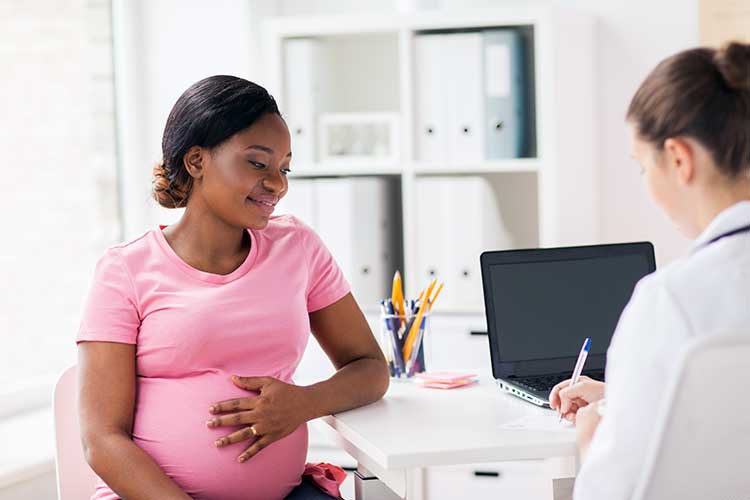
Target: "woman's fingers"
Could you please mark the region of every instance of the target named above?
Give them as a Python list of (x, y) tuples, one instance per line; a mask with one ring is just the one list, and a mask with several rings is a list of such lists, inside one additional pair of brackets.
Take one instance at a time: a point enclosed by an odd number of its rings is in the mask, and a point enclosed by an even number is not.
[(586, 400), (582, 398), (576, 393), (570, 391), (576, 387), (569, 387), (562, 390), (559, 395), (560, 401), (559, 412), (564, 415), (571, 412), (574, 405), (580, 408), (587, 404)]
[[(560, 407), (561, 402), (561, 392), (570, 386), (571, 379), (568, 379), (561, 382), (554, 386), (550, 393), (549, 399), (551, 408), (556, 409)], [(587, 376), (581, 375), (578, 380), (578, 384), (588, 381), (594, 381), (591, 379)]]
[(574, 400), (581, 400), (585, 403), (579, 404), (580, 408), (590, 403), (600, 400), (604, 397), (605, 383), (587, 378), (581, 380), (575, 385), (566, 387), (560, 390), (558, 396), (560, 400), (560, 411), (564, 414), (568, 412), (568, 405)]
[(268, 436), (261, 435), (261, 437), (245, 450), (242, 454), (238, 456), (237, 460), (241, 463), (251, 458), (258, 453), (267, 446), (272, 443), (275, 439)]
[(258, 419), (251, 410), (249, 411), (244, 411), (232, 414), (218, 416), (211, 418), (206, 422), (207, 426), (211, 428), (229, 426), (236, 426), (253, 423)]
[(566, 380), (561, 382), (554, 386), (550, 393), (549, 400), (551, 409), (557, 409), (560, 405), (560, 399), (559, 394), (561, 390), (569, 386), (570, 382), (570, 378)]
[(569, 404), (564, 411), (561, 407), (559, 414), (564, 418), (568, 420), (572, 421), (575, 414), (579, 409), (586, 405), (585, 401), (579, 400), (575, 400), (568, 403)]
[(209, 411), (210, 413), (215, 414), (230, 412), (234, 412), (253, 409), (257, 398), (253, 397), (251, 398), (238, 398), (221, 401), (210, 406)]
[(571, 422), (575, 422), (575, 418), (576, 414), (581, 407), (582, 406), (580, 406), (574, 402), (569, 409), (567, 413), (563, 413), (562, 416), (567, 420)]
[(257, 437), (253, 432), (252, 426), (247, 426), (228, 435), (218, 439), (214, 442), (215, 446), (222, 447), (243, 441), (246, 441)]

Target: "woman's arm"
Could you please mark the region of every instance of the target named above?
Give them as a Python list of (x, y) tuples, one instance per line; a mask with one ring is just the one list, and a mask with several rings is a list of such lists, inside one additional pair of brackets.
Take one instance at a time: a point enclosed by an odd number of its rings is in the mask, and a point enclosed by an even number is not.
[(216, 416), (206, 421), (209, 427), (235, 426), (246, 424), (247, 426), (215, 441), (216, 446), (221, 447), (252, 439), (250, 446), (238, 457), (238, 461), (244, 462), (272, 443), (288, 435), (307, 421), (374, 402), (383, 396), (389, 384), (388, 368), (382, 353), (364, 317), (352, 295), (348, 295), (335, 303), (310, 314), (311, 327), (314, 335), (337, 369), (336, 373), (329, 379), (309, 386), (301, 387), (269, 377), (233, 377), (233, 381), (238, 387), (258, 393), (257, 397), (238, 398), (215, 403), (209, 410)]
[(79, 410), (82, 442), (86, 458), (90, 466), (107, 484), (114, 491), (124, 499), (153, 499), (186, 500), (190, 499), (160, 468), (149, 455), (134, 443), (131, 438), (135, 392), (135, 346), (130, 344), (103, 342), (81, 342), (78, 347), (79, 357), (78, 373), (79, 381)]
[(331, 378), (308, 387), (313, 402), (311, 419), (343, 411), (374, 402), (384, 396), (389, 384), (389, 377), (387, 364), (367, 322), (351, 293), (332, 305), (310, 314), (312, 331), (321, 346), (338, 370)]

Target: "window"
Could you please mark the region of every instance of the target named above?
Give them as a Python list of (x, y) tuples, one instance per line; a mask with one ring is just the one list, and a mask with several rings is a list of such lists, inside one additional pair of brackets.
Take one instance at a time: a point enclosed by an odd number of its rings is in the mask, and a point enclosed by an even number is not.
[(75, 362), (75, 338), (82, 308), (96, 261), (106, 247), (120, 240), (121, 226), (118, 211), (110, 2), (105, 0), (75, 0), (62, 3), (51, 1), (25, 2), (13, 1), (2, 3), (0, 17), (13, 19), (0, 34), (0, 51), (4, 69), (0, 90), (2, 158), (0, 188), (0, 353), (0, 416), (50, 402), (52, 383), (65, 367)]

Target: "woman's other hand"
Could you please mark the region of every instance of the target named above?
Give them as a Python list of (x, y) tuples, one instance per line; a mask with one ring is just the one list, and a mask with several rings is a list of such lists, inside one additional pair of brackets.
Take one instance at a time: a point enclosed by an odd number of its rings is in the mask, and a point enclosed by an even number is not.
[(605, 392), (605, 383), (590, 378), (582, 375), (574, 386), (570, 387), (570, 379), (564, 381), (557, 384), (550, 393), (549, 399), (551, 408), (558, 410), (558, 413), (568, 420), (575, 421), (575, 416), (579, 409), (604, 398)]
[(245, 425), (245, 427), (215, 441), (215, 446), (222, 447), (238, 442), (252, 440), (251, 444), (238, 458), (238, 462), (244, 462), (272, 443), (290, 434), (301, 425), (312, 418), (311, 406), (306, 388), (286, 383), (271, 377), (242, 377), (234, 375), (231, 379), (235, 385), (245, 390), (259, 392), (256, 397), (237, 398), (214, 403), (208, 411), (215, 416), (207, 421), (208, 427), (215, 428), (219, 427)]
[(602, 418), (598, 410), (597, 406), (600, 402), (594, 404), (590, 404), (579, 410), (576, 416), (576, 440), (581, 462), (585, 462), (589, 448), (595, 432)]

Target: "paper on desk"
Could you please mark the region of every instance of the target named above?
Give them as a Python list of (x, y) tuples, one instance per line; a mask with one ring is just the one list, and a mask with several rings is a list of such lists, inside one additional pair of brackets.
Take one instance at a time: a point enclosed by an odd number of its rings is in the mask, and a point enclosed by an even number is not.
[(556, 412), (546, 412), (538, 414), (524, 416), (501, 425), (500, 428), (506, 430), (522, 430), (545, 431), (560, 431), (565, 432), (574, 430), (574, 424), (564, 419), (559, 423), (559, 417)]

